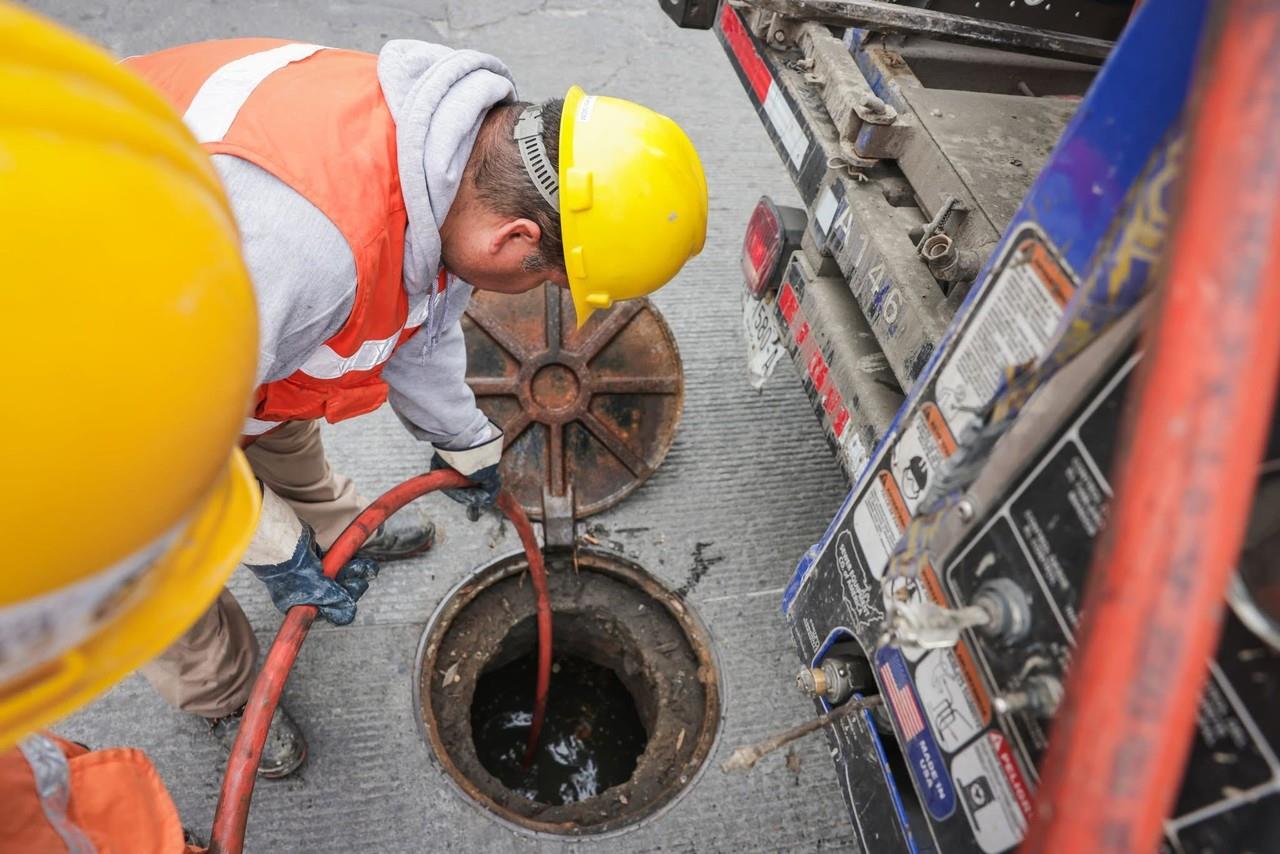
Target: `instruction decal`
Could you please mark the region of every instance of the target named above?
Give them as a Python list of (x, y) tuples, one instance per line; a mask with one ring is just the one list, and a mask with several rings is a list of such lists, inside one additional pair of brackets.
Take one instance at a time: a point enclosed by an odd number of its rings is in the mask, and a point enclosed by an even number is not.
[(1036, 227), (1025, 226), (1009, 244), (1010, 249), (993, 271), (993, 282), (937, 378), (934, 396), (954, 435), (961, 435), (966, 426), (978, 419), (978, 411), (994, 397), (1008, 369), (1037, 359), (1047, 348), (1075, 288), (1075, 280)]
[(909, 513), (914, 515), (929, 486), (931, 480), (945, 461), (956, 451), (956, 443), (937, 406), (927, 402), (908, 422), (891, 454), (891, 468)]
[(989, 704), (980, 703), (963, 665), (955, 651), (948, 649), (936, 649), (924, 656), (916, 667), (915, 683), (930, 724), (942, 749), (948, 753), (953, 753), (984, 729), (989, 722)]
[(943, 756), (929, 727), (907, 670), (907, 664), (900, 651), (892, 647), (882, 647), (876, 654), (877, 672), (886, 702), (899, 730), (909, 766), (927, 810), (936, 820), (943, 820), (954, 814), (956, 807), (956, 791), (946, 771)]
[[(1010, 369), (1037, 359), (1048, 349), (1079, 282), (1040, 226), (1027, 222), (1011, 235), (972, 309), (962, 317), (952, 345), (948, 345), (938, 367), (915, 396), (915, 407), (906, 413), (882, 451), (867, 463), (868, 473), (856, 476), (857, 490), (826, 537), (816, 558), (802, 561), (784, 597), (784, 609), (790, 612), (812, 573), (833, 570), (829, 553), (837, 528), (849, 529), (875, 580), (883, 578), (890, 557), (909, 522), (948, 459), (953, 456), (965, 430), (992, 399)], [(784, 319), (788, 318), (787, 294), (781, 291), (777, 303)], [(851, 462), (861, 455), (850, 453)]]
[(1032, 803), (1030, 791), (1004, 736), (999, 731), (991, 731), (958, 754), (952, 763), (951, 774), (976, 840), (985, 854), (995, 854), (1011, 849), (1021, 841), (1031, 815)]
[(872, 575), (878, 581), (883, 577), (889, 557), (910, 520), (909, 510), (890, 471), (880, 470), (855, 508), (853, 515), (854, 532), (865, 555)]
[(836, 545), (836, 559), (838, 568), (844, 583), (845, 604), (856, 625), (861, 628), (876, 628), (883, 622), (884, 614), (878, 587), (873, 581), (867, 569), (861, 562), (851, 535), (846, 531), (841, 533)]

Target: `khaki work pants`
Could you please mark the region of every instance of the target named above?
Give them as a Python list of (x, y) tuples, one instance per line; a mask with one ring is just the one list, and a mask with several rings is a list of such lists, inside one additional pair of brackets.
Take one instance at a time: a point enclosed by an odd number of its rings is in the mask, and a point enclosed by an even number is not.
[[(258, 643), (249, 622), (232, 594), (224, 589), (214, 604), (181, 638), (140, 670), (158, 692), (170, 704), (186, 712), (210, 718), (232, 714), (246, 703), (257, 671)], [(327, 548), (365, 505), (351, 480), (333, 472), (325, 457), (317, 421), (290, 422), (260, 437), (245, 450), (252, 469), (261, 482), (290, 504), (302, 521), (312, 526), (320, 548)]]

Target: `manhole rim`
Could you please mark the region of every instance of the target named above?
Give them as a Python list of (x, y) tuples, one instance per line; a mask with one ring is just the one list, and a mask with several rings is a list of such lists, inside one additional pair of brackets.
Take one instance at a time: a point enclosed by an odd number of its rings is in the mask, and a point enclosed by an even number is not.
[[(595, 564), (587, 570), (608, 575), (614, 579), (637, 587), (663, 606), (681, 628), (701, 666), (709, 667), (713, 680), (707, 687), (707, 708), (714, 706), (714, 716), (706, 730), (706, 747), (698, 766), (670, 798), (636, 820), (605, 830), (557, 831), (561, 825), (514, 816), (476, 788), (472, 793), (461, 782), (463, 776), (431, 729), (428, 720), (430, 704), (423, 706), (422, 675), (429, 640), (439, 622), (447, 616), (450, 621), (486, 589), (503, 580), (527, 570), (519, 564), (526, 557), (523, 549), (515, 549), (491, 559), (452, 586), (444, 595), (426, 622), (415, 653), (412, 675), (411, 708), (418, 730), (432, 762), (441, 772), (449, 788), (464, 802), (483, 816), (521, 835), (542, 840), (573, 843), (610, 839), (648, 825), (661, 818), (684, 799), (697, 785), (710, 766), (719, 748), (725, 722), (725, 689), (718, 652), (711, 632), (696, 610), (637, 562), (617, 552), (603, 548), (579, 547), (578, 554), (613, 563), (603, 568)], [(654, 595), (636, 581), (647, 581), (680, 605), (681, 611), (674, 611), (662, 597)], [(476, 589), (464, 599), (458, 599), (459, 594), (472, 583)]]

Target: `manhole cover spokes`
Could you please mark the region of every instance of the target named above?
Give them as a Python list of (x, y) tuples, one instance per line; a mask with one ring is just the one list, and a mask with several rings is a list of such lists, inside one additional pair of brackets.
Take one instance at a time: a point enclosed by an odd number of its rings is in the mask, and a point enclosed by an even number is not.
[(507, 447), (503, 462), (504, 481), (533, 517), (541, 517), (543, 488), (563, 497), (571, 485), (575, 516), (580, 518), (613, 506), (652, 474), (671, 447), (683, 397), (682, 369), (674, 338), (660, 315), (647, 300), (628, 301), (595, 315), (582, 330), (576, 329), (571, 302), (559, 287), (546, 285), (522, 295), (476, 294), (464, 318), (468, 355), (468, 381), (482, 410), (506, 431)]

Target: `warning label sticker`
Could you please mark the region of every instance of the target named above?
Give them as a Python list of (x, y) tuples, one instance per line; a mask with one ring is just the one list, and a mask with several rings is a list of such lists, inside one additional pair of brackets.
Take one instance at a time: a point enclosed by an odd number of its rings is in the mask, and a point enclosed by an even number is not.
[(916, 687), (930, 723), (940, 745), (945, 752), (952, 753), (975, 737), (989, 722), (989, 703), (980, 702), (957, 653), (950, 649), (933, 650), (919, 661), (915, 671)]
[(991, 731), (955, 756), (951, 766), (951, 774), (975, 839), (986, 854), (997, 854), (1015, 847), (1025, 832), (1031, 813), (1031, 798), (1030, 791), (1003, 735), (996, 731)]
[(855, 535), (866, 557), (868, 566), (874, 578), (878, 581), (883, 577), (889, 557), (909, 522), (910, 514), (896, 483), (890, 472), (882, 470), (877, 475), (855, 508), (853, 515)]
[(968, 424), (977, 418), (976, 411), (990, 401), (1008, 369), (1035, 359), (1045, 350), (1075, 289), (1073, 278), (1036, 229), (1026, 229), (1003, 260), (995, 279), (937, 379), (934, 396), (954, 435), (960, 435)]
[(939, 410), (933, 403), (925, 403), (906, 425), (898, 442), (892, 450), (890, 465), (908, 510), (913, 516), (927, 490), (932, 477), (939, 471), (943, 462), (956, 451), (956, 443)]

